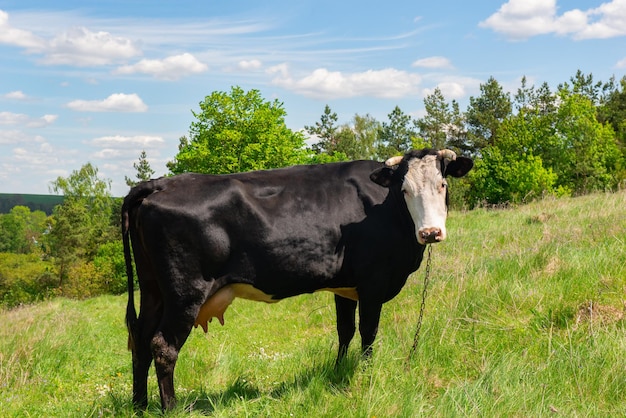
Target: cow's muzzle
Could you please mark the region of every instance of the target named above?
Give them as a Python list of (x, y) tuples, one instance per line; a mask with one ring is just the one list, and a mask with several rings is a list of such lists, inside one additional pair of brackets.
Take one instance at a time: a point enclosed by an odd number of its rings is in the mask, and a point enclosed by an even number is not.
[(439, 242), (443, 240), (444, 236), (440, 228), (421, 228), (418, 233), (418, 241), (422, 244), (429, 244)]

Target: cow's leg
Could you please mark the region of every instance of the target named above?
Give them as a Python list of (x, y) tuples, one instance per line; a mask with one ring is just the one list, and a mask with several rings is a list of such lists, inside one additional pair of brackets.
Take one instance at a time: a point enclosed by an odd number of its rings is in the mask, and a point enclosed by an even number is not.
[(154, 359), (156, 372), (163, 411), (172, 409), (176, 404), (174, 385), (174, 371), (180, 350), (188, 337), (190, 333), (201, 305), (201, 300), (184, 302), (186, 301), (177, 301), (176, 306), (167, 306), (164, 311), (163, 320), (153, 337), (151, 343), (152, 354)]
[(162, 316), (162, 303), (160, 299), (160, 294), (154, 283), (152, 288), (147, 282), (143, 288), (141, 294), (140, 310), (136, 325), (132, 331), (132, 344), (131, 348), (132, 352), (133, 378), (133, 404), (137, 407), (143, 409), (147, 408), (147, 382), (149, 369), (153, 359), (150, 344), (152, 338), (157, 328)]
[(378, 327), (382, 308), (382, 303), (376, 300), (363, 299), (360, 295), (359, 308), (359, 330), (361, 337), (362, 349), (362, 353), (365, 358), (371, 357), (372, 351), (372, 347), (378, 331)]
[(355, 326), (355, 315), (357, 304), (357, 302), (337, 295), (335, 295), (336, 316), (337, 324), (336, 322), (339, 344), (337, 363), (338, 363), (345, 357), (350, 343), (354, 335), (356, 327)]

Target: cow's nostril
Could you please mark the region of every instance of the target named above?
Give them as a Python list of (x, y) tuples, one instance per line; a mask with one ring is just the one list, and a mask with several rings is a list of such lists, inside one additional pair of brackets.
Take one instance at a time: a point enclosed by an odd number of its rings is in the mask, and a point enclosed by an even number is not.
[(442, 240), (442, 234), (441, 229), (437, 228), (428, 228), (430, 229), (425, 229), (420, 231), (419, 233), (421, 240), (425, 243), (433, 243), (438, 242)]

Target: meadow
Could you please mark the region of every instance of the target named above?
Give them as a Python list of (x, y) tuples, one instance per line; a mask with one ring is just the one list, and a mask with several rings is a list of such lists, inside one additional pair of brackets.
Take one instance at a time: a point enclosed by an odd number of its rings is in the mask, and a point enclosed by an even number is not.
[[(547, 199), (519, 207), (452, 212), (448, 221), (448, 240), (433, 247), (432, 270), (420, 341), (414, 356), (408, 361), (422, 298), (423, 266), (410, 279), (400, 295), (384, 306), (373, 358), (368, 361), (359, 361), (359, 337), (355, 337), (347, 359), (335, 369), (336, 343), (333, 295), (321, 293), (289, 299), (273, 305), (236, 300), (225, 315), (225, 327), (214, 321), (206, 334), (195, 328), (180, 355), (175, 378), (179, 406), (169, 416), (380, 417), (553, 417), (612, 417), (626, 414), (626, 191), (573, 198)], [(131, 356), (127, 350), (124, 317), (126, 296), (104, 296), (82, 301), (61, 298), (0, 312), (0, 412), (8, 417), (134, 416), (131, 400)], [(150, 369), (148, 417), (161, 415), (154, 371)]]

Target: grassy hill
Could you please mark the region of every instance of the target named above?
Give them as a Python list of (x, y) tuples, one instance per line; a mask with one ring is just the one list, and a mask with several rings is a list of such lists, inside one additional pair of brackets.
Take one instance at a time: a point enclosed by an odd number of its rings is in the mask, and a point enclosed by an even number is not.
[(63, 202), (63, 196), (55, 195), (22, 194), (8, 194), (0, 193), (0, 213), (8, 213), (14, 206), (19, 205), (29, 207), (31, 211), (40, 210), (49, 215), (52, 213), (54, 207)]
[[(333, 369), (336, 345), (333, 299), (329, 293), (308, 295), (270, 305), (238, 300), (227, 310), (225, 327), (212, 323), (206, 336), (200, 329), (194, 330), (180, 355), (175, 382), (180, 406), (171, 416), (347, 416), (351, 417), (422, 416), (448, 417), (461, 416), (578, 416), (609, 417), (626, 415), (626, 323), (624, 319), (626, 287), (626, 192), (536, 202), (516, 209), (454, 212), (449, 215), (449, 240), (434, 247), (432, 275), (420, 343), (412, 362), (406, 364), (421, 303), (423, 272), (420, 268), (397, 298), (385, 305), (373, 359), (367, 363), (358, 363), (358, 337), (353, 343), (348, 361), (338, 370)], [(131, 362), (123, 320), (126, 297), (109, 296), (83, 301), (59, 299), (0, 313), (0, 410), (4, 416), (131, 416)], [(150, 405), (146, 416), (159, 416), (158, 392), (152, 368), (150, 376)]]

